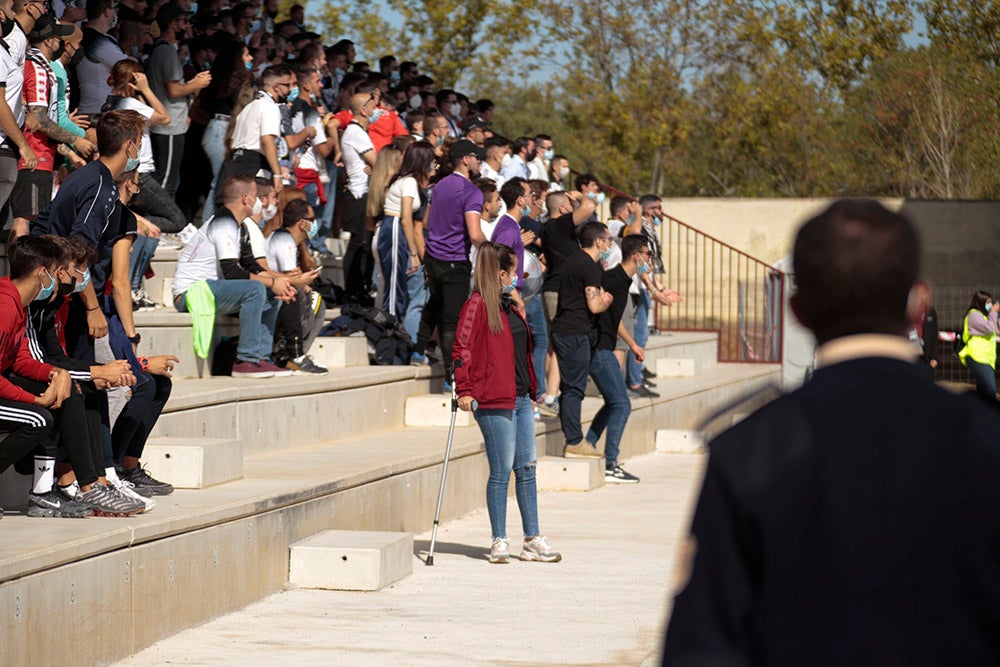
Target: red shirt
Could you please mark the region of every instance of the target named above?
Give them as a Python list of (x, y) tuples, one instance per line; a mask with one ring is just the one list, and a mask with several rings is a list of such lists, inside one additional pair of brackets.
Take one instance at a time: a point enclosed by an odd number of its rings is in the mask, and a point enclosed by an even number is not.
[(391, 144), (393, 140), (396, 136), (407, 136), (409, 133), (399, 116), (395, 111), (385, 110), (381, 117), (375, 122), (369, 125), (368, 132), (376, 153), (386, 146)]
[(0, 398), (24, 403), (33, 404), (35, 395), (11, 383), (7, 378), (12, 372), (23, 377), (40, 382), (47, 382), (50, 374), (55, 369), (52, 365), (41, 363), (33, 358), (28, 347), (28, 341), (25, 334), (27, 314), (21, 303), (20, 294), (8, 275), (0, 279)]
[[(23, 92), (25, 106), (29, 108), (35, 106), (45, 107), (45, 113), (54, 122), (58, 122), (56, 100), (56, 82), (54, 74), (41, 52), (36, 49), (29, 49), (25, 62)], [(58, 143), (40, 131), (32, 131), (25, 129), (24, 134), (29, 145), (38, 158), (37, 170), (52, 172), (54, 168), (56, 151)], [(23, 160), (19, 160), (18, 169), (25, 169)]]

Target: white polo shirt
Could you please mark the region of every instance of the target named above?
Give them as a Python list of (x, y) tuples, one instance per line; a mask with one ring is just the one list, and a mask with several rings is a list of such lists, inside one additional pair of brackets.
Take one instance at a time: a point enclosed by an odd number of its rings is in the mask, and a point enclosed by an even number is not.
[(261, 136), (271, 135), (277, 138), (281, 136), (281, 113), (277, 103), (266, 91), (260, 91), (255, 99), (242, 110), (236, 119), (231, 144), (233, 150), (241, 149), (261, 152)]
[(360, 199), (368, 190), (369, 176), (365, 171), (367, 164), (362, 155), (370, 151), (374, 151), (374, 146), (367, 132), (358, 123), (351, 121), (345, 130), (341, 139), (341, 147), (348, 180), (348, 190), (356, 199)]

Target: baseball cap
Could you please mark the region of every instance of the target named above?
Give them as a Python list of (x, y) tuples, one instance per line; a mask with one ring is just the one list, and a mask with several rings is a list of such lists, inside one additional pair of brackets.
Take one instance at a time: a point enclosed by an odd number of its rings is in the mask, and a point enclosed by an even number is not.
[(473, 155), (480, 160), (485, 160), (485, 150), (481, 147), (468, 140), (461, 139), (457, 141), (450, 147), (449, 156), (453, 162), (469, 155)]
[(192, 12), (185, 10), (178, 2), (167, 2), (159, 7), (156, 16), (156, 20), (157, 24), (165, 24), (182, 17), (190, 16)]
[(473, 117), (466, 119), (461, 125), (462, 132), (466, 134), (475, 129), (487, 129), (490, 125), (478, 117), (473, 116)]
[(39, 43), (47, 39), (54, 37), (64, 37), (73, 34), (74, 30), (73, 25), (59, 23), (53, 13), (49, 12), (39, 17), (35, 24), (34, 28), (27, 36), (28, 42), (34, 44)]

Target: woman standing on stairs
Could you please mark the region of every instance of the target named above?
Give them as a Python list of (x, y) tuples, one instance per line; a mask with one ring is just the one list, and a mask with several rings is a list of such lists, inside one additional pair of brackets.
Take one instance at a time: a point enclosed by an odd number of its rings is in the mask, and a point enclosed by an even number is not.
[(516, 481), (516, 495), (525, 538), (520, 557), (524, 561), (558, 562), (562, 556), (550, 547), (538, 527), (535, 472), (536, 452), (533, 404), (536, 388), (531, 359), (531, 337), (524, 315), (524, 305), (516, 291), (518, 261), (511, 247), (484, 242), (479, 248), (474, 274), (474, 290), (460, 312), (453, 352), (455, 384), (459, 407), (465, 411), (472, 411), (484, 438), (490, 469), (486, 495), (493, 539), (489, 559), (491, 563), (507, 563), (511, 557), (506, 532), (506, 514), (509, 478), (513, 469)]

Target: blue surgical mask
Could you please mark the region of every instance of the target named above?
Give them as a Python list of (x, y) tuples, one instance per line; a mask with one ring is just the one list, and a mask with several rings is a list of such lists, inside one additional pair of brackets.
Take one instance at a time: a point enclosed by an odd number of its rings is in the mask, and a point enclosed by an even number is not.
[(649, 269), (649, 265), (646, 263), (642, 263), (637, 265), (637, 273), (640, 275), (647, 273)]
[(251, 34), (255, 33), (261, 29), (261, 21), (258, 19), (253, 22), (251, 26)]
[(193, 3), (189, 3), (189, 11), (193, 14), (191, 15), (197, 14), (198, 8), (198, 4), (199, 3), (195, 2)]
[(385, 114), (385, 110), (380, 108), (376, 108), (369, 118), (370, 123), (374, 123)]
[(543, 156), (544, 160), (549, 162), (553, 159), (554, 155), (554, 149), (548, 149), (544, 151)]
[(319, 219), (312, 219), (308, 233), (309, 238), (314, 238), (318, 232), (319, 226)]
[(294, 102), (298, 98), (299, 94), (299, 89), (296, 85), (296, 87), (292, 88), (289, 93), (287, 97), (287, 102)]
[(392, 71), (389, 76), (391, 82), (395, 83), (399, 81), (400, 81), (400, 73), (397, 71)]
[(253, 63), (254, 62), (250, 61), (245, 63), (245, 67), (247, 71), (251, 71), (253, 68)]
[(512, 276), (512, 282), (509, 284), (501, 284), (501, 292), (504, 294), (509, 294), (513, 292), (516, 288), (516, 276)]
[(522, 217), (527, 217), (530, 213), (530, 207), (522, 207), (520, 210)]
[(47, 275), (51, 281), (47, 287), (43, 287), (39, 293), (35, 298), (36, 301), (46, 301), (51, 298), (52, 295), (56, 286), (56, 279), (48, 273), (47, 269), (45, 269), (46, 277)]
[(602, 204), (605, 200), (606, 196), (604, 192), (599, 192), (597, 193), (591, 192), (587, 194), (588, 198), (594, 201), (598, 204)]
[(611, 253), (610, 249), (606, 249), (608, 250), (604, 250), (600, 251), (600, 256), (599, 256), (601, 261), (605, 261), (609, 258)]
[(73, 291), (77, 293), (82, 292), (90, 282), (91, 276), (89, 268), (82, 273), (82, 279), (77, 281)]
[(661, 224), (661, 220), (658, 216), (653, 218), (653, 223), (654, 227), (659, 227)]
[(138, 168), (140, 163), (139, 158), (128, 158), (125, 168), (125, 173), (130, 172)]
[(988, 303), (985, 304), (985, 310), (988, 314), (989, 313), (991, 309), (993, 304), (988, 302)]

